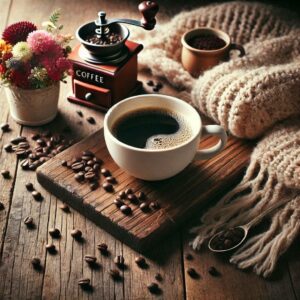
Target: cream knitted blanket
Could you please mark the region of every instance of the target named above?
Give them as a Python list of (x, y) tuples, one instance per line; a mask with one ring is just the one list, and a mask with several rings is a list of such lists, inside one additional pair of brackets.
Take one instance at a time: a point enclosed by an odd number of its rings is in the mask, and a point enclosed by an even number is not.
[[(229, 227), (246, 223), (262, 211), (283, 197), (288, 197), (292, 200), (273, 215), (270, 227), (264, 232), (251, 238), (232, 256), (231, 261), (241, 268), (252, 267), (255, 272), (266, 277), (271, 274), (280, 255), (286, 251), (299, 232), (300, 224), (300, 70), (300, 22), (293, 15), (280, 9), (257, 3), (232, 2), (224, 4), (213, 5), (182, 13), (174, 17), (172, 21), (162, 26), (152, 33), (151, 39), (138, 32), (135, 37), (143, 42), (145, 49), (140, 56), (140, 67), (150, 69), (154, 75), (164, 77), (175, 86), (190, 92), (192, 101), (202, 112), (224, 127), (232, 134), (241, 138), (262, 138), (252, 155), (250, 165), (242, 182), (201, 218), (202, 224), (193, 230), (197, 235), (192, 244), (196, 250), (213, 234), (225, 226)], [(208, 26), (220, 29), (230, 34), (233, 41), (244, 45), (247, 55), (241, 58), (234, 56), (229, 62), (225, 62), (206, 72), (197, 79), (192, 78), (182, 67), (180, 61), (181, 46), (180, 39), (184, 31), (201, 26)], [(294, 118), (278, 125), (274, 125), (282, 120)]]

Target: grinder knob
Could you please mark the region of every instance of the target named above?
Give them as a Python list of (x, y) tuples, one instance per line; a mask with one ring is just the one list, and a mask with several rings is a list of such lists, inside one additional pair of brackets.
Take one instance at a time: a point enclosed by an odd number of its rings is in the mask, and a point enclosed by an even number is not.
[(141, 23), (144, 29), (148, 30), (152, 30), (155, 27), (156, 21), (155, 17), (159, 9), (159, 7), (156, 1), (153, 1), (149, 0), (147, 1), (143, 1), (143, 2), (139, 4), (138, 8), (142, 15)]

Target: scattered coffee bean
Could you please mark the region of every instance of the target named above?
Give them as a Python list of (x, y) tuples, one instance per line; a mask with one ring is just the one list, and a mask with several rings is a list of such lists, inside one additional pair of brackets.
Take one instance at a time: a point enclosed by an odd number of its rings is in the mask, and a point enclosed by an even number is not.
[(40, 138), (40, 134), (36, 133), (37, 134), (32, 134), (31, 137), (31, 139), (35, 141), (39, 139)]
[(79, 115), (77, 116), (83, 117), (83, 112), (79, 110), (78, 110), (75, 112)]
[(50, 228), (49, 231), (50, 236), (54, 238), (59, 238), (61, 235), (60, 230), (56, 228)]
[(113, 203), (119, 208), (124, 205), (124, 202), (119, 198), (115, 198), (117, 199), (114, 199)]
[(42, 200), (43, 198), (40, 192), (36, 191), (32, 191), (32, 193), (31, 193), (34, 199), (38, 201)]
[(159, 291), (160, 290), (158, 284), (153, 282), (149, 284), (148, 283), (147, 287), (150, 292), (150, 293), (157, 294)]
[(10, 131), (10, 127), (8, 123), (4, 123), (6, 124), (1, 124), (0, 127), (3, 132), (7, 132)]
[(67, 167), (67, 161), (66, 160), (62, 160), (61, 163), (62, 166)]
[(128, 195), (133, 193), (133, 190), (131, 188), (128, 188), (125, 190), (125, 194)]
[(104, 162), (100, 159), (96, 157), (93, 158), (93, 159), (96, 165), (97, 164), (102, 165), (103, 163)]
[(160, 206), (158, 202), (157, 201), (153, 201), (151, 202), (150, 202), (149, 206), (152, 210), (156, 210), (160, 208)]
[(63, 203), (58, 207), (65, 212), (70, 212), (70, 209), (68, 205), (64, 203)]
[(97, 123), (96, 122), (94, 118), (92, 117), (88, 117), (87, 120), (89, 123), (93, 125)]
[(142, 192), (139, 192), (137, 196), (139, 200), (145, 200), (146, 198), (146, 197), (145, 193), (141, 191)]
[(193, 268), (188, 268), (187, 271), (188, 275), (192, 278), (198, 278), (199, 276), (199, 275), (195, 269)]
[(52, 253), (56, 253), (56, 248), (54, 244), (49, 243), (49, 244), (46, 245), (46, 249), (49, 253), (54, 254)]
[(163, 84), (161, 82), (157, 82), (156, 87), (156, 88), (160, 89), (159, 90), (163, 88)]
[(81, 162), (77, 162), (73, 163), (71, 167), (73, 171), (78, 172), (84, 169), (84, 164)]
[(154, 277), (157, 281), (161, 282), (163, 279), (161, 274), (160, 273), (156, 273)]
[(7, 152), (12, 152), (13, 150), (12, 149), (12, 145), (11, 144), (7, 144), (4, 146), (4, 150)]
[(102, 168), (101, 171), (100, 171), (103, 176), (107, 177), (111, 176), (111, 172), (108, 170), (104, 168)]
[(75, 239), (81, 239), (82, 235), (82, 234), (81, 230), (77, 229), (73, 229), (71, 232), (71, 236)]
[(97, 245), (98, 251), (99, 249), (102, 254), (106, 254), (108, 252), (108, 248), (107, 244), (103, 243), (101, 243)]
[(121, 212), (122, 212), (127, 215), (131, 214), (132, 212), (132, 210), (128, 205), (124, 204), (126, 205), (122, 205), (120, 208)]
[(30, 165), (30, 160), (28, 159), (23, 160), (20, 164), (22, 169), (24, 170), (28, 170)]
[(95, 180), (96, 176), (96, 175), (93, 171), (89, 171), (84, 174), (84, 178), (89, 181), (91, 181)]
[(75, 180), (79, 181), (83, 181), (84, 179), (84, 173), (82, 172), (80, 172), (74, 175)]
[(150, 86), (154, 86), (154, 84), (153, 80), (149, 80), (148, 82), (147, 80), (147, 85)]
[(34, 189), (34, 187), (32, 183), (29, 182), (25, 184), (26, 189), (29, 191), (33, 191)]
[(146, 261), (144, 257), (140, 256), (136, 257), (135, 258), (135, 263), (140, 267), (144, 267), (146, 265)]
[(0, 211), (5, 209), (5, 207), (3, 203), (1, 201), (0, 203)]
[(84, 260), (85, 258), (85, 261), (89, 264), (95, 264), (95, 263), (97, 259), (95, 256), (89, 255), (85, 255)]
[(159, 92), (159, 87), (158, 89), (155, 85), (155, 88), (154, 86), (152, 90), (154, 91), (152, 92)]
[(119, 194), (118, 194), (121, 199), (125, 199), (126, 198), (126, 194), (125, 191), (120, 191)]
[(104, 182), (102, 185), (103, 188), (108, 192), (113, 192), (114, 189), (112, 184), (108, 183), (109, 182)]
[(142, 202), (139, 207), (140, 207), (140, 209), (144, 212), (150, 211), (149, 210), (149, 206), (146, 202)]
[(213, 276), (213, 277), (217, 277), (221, 275), (219, 271), (214, 267), (213, 266), (208, 269), (209, 274)]
[(31, 264), (32, 264), (34, 268), (39, 268), (41, 263), (41, 260), (37, 257), (33, 257), (31, 260)]
[(10, 172), (7, 170), (1, 170), (1, 176), (2, 174), (3, 178), (8, 179), (10, 178)]
[(86, 289), (90, 287), (90, 279), (88, 278), (83, 278), (78, 280), (78, 284), (82, 289)]
[(99, 183), (98, 182), (94, 182), (90, 184), (90, 188), (93, 192), (95, 190), (99, 187)]
[(28, 227), (32, 227), (33, 225), (33, 218), (29, 216), (24, 219), (24, 224)]
[(135, 194), (129, 194), (128, 193), (127, 198), (131, 203), (136, 204), (139, 202), (138, 199)]
[(186, 260), (193, 260), (193, 256), (189, 253), (188, 252), (185, 256)]
[(108, 176), (107, 178), (106, 176), (106, 181), (112, 184), (115, 184), (116, 183), (116, 179), (112, 176)]
[(26, 137), (22, 136), (18, 136), (18, 137), (12, 139), (10, 142), (15, 145), (19, 144), (21, 142), (25, 142), (27, 140)]
[(124, 267), (125, 260), (123, 256), (119, 255), (114, 258), (114, 262), (117, 266), (121, 268), (122, 267)]
[(115, 269), (110, 269), (108, 272), (111, 277), (115, 280), (119, 280), (121, 277), (120, 278), (120, 274), (119, 270)]

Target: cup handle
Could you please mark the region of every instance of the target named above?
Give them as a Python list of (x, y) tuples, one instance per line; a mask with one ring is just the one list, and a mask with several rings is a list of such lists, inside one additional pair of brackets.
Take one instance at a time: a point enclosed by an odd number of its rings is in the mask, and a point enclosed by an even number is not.
[(229, 51), (233, 50), (237, 50), (240, 51), (239, 57), (241, 57), (245, 56), (246, 53), (244, 47), (241, 45), (233, 43), (231, 43), (229, 49)]
[(225, 131), (222, 126), (216, 125), (207, 125), (202, 127), (202, 137), (209, 135), (214, 135), (220, 138), (220, 141), (215, 145), (210, 148), (202, 150), (198, 150), (195, 155), (194, 160), (204, 160), (209, 159), (217, 154), (222, 151), (226, 144), (227, 140), (227, 135)]

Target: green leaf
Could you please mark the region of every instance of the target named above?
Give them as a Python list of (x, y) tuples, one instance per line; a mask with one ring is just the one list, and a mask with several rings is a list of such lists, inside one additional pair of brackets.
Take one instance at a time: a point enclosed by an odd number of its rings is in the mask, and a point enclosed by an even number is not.
[(55, 25), (56, 25), (59, 19), (61, 14), (60, 9), (56, 9), (51, 15), (49, 19), (49, 21), (53, 23)]

